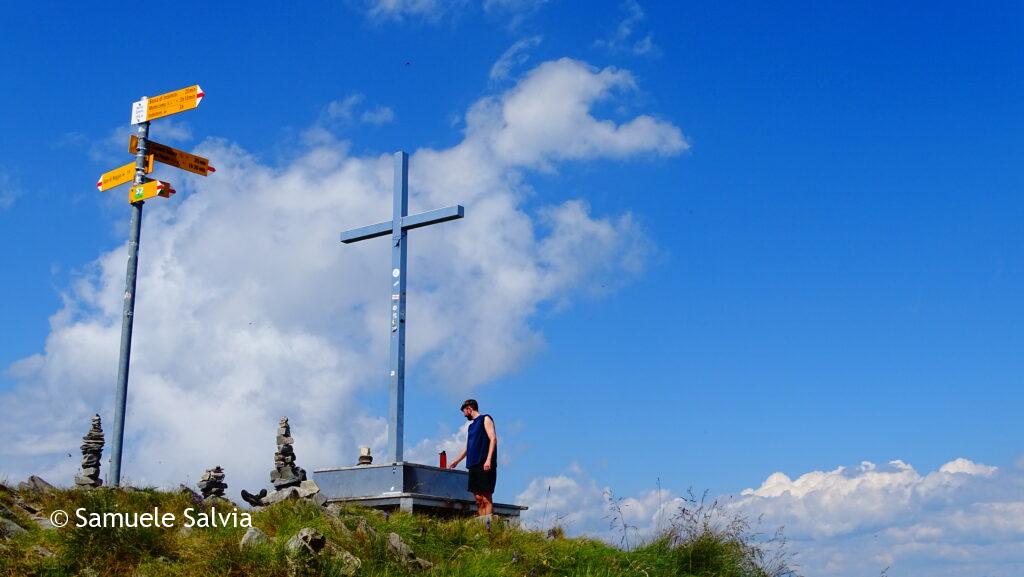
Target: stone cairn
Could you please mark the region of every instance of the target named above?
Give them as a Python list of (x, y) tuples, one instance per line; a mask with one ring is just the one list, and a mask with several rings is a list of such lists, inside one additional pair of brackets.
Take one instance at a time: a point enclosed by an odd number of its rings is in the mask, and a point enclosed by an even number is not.
[(225, 489), (229, 486), (224, 482), (225, 474), (222, 466), (215, 466), (214, 468), (208, 469), (204, 472), (200, 480), (197, 484), (204, 499), (215, 497), (224, 498)]
[(84, 488), (93, 488), (101, 486), (104, 482), (100, 478), (100, 463), (104, 442), (104, 437), (101, 425), (101, 419), (98, 414), (91, 417), (91, 427), (84, 437), (81, 447), (82, 454), (81, 471), (75, 478), (76, 486)]
[(295, 457), (292, 445), (294, 440), (291, 436), (290, 426), (287, 417), (280, 417), (276, 440), (277, 450), (274, 455), (275, 469), (270, 472), (270, 479), (275, 488), (279, 490), (290, 487), (297, 486), (307, 479), (305, 470), (295, 465)]

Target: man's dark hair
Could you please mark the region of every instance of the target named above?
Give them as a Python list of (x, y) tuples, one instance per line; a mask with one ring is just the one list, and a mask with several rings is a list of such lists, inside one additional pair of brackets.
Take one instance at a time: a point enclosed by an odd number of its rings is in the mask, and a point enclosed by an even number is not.
[(475, 411), (479, 411), (479, 407), (477, 401), (474, 399), (466, 399), (462, 404), (460, 410), (464, 410), (467, 407), (471, 407)]

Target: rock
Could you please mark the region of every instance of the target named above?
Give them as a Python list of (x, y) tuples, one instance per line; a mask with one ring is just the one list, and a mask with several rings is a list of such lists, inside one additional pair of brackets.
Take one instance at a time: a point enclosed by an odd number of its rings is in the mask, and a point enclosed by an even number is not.
[(269, 543), (271, 541), (263, 531), (256, 527), (249, 527), (239, 544), (239, 549), (246, 549), (257, 545)]
[(291, 499), (299, 499), (299, 495), (298, 490), (292, 487), (272, 492), (267, 495), (263, 500), (264, 504), (268, 505)]
[(291, 553), (305, 553), (313, 555), (319, 554), (326, 544), (326, 537), (315, 529), (306, 527), (302, 529), (286, 543), (286, 549)]
[(375, 539), (377, 536), (377, 532), (364, 518), (360, 518), (357, 524), (355, 532), (357, 537), (363, 540)]
[(311, 479), (299, 483), (299, 497), (306, 498), (315, 495), (320, 492), (320, 486), (316, 484), (316, 481)]
[(267, 496), (268, 492), (267, 489), (263, 489), (257, 494), (251, 493), (243, 489), (241, 492), (242, 500), (255, 507), (264, 506), (264, 500)]
[(31, 492), (38, 493), (49, 492), (55, 490), (53, 486), (41, 478), (35, 475), (31, 475), (17, 486), (18, 490), (24, 492)]
[(82, 467), (80, 472), (74, 479), (76, 486), (84, 488), (94, 488), (102, 486), (103, 482), (100, 478), (100, 463), (104, 442), (100, 416), (96, 414), (91, 419), (91, 427), (84, 437), (81, 447), (82, 455)]
[(33, 517), (33, 519), (42, 530), (48, 530), (55, 529), (55, 527), (49, 519), (44, 517)]
[(30, 515), (38, 513), (40, 509), (37, 507), (19, 498), (15, 500), (14, 504), (21, 509)]
[(42, 546), (38, 545), (31, 546), (31, 551), (36, 555), (40, 557), (46, 558), (53, 557), (54, 553), (48, 549)]
[(5, 518), (0, 518), (0, 537), (5, 538), (10, 538), (27, 533), (26, 530), (12, 520)]
[(281, 417), (277, 434), (277, 451), (274, 456), (275, 469), (270, 472), (271, 482), (277, 490), (300, 485), (306, 478), (305, 470), (295, 465), (295, 458), (293, 444), (294, 440), (291, 434), (290, 425), (287, 417)]
[(411, 568), (425, 570), (432, 567), (432, 563), (424, 559), (418, 558), (413, 551), (401, 538), (397, 533), (391, 532), (388, 536), (387, 546), (390, 553), (399, 559), (405, 565)]
[(415, 558), (415, 554), (411, 548), (405, 543), (397, 533), (391, 532), (388, 536), (387, 546), (390, 552), (404, 562), (410, 559)]
[(319, 506), (323, 507), (327, 502), (327, 497), (321, 493), (317, 493), (312, 496), (311, 500)]
[(343, 549), (337, 551), (335, 557), (341, 562), (340, 574), (347, 577), (352, 577), (356, 575), (361, 567), (361, 561), (358, 557)]
[(214, 468), (208, 469), (204, 472), (200, 480), (197, 484), (204, 498), (217, 497), (223, 497), (225, 490), (228, 486), (224, 481), (225, 475), (223, 468), (220, 466), (215, 466)]

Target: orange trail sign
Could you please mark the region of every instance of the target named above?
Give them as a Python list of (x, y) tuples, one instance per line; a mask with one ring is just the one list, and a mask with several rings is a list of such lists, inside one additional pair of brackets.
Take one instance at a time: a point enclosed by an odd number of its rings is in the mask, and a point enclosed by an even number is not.
[(202, 99), (205, 95), (199, 85), (194, 85), (182, 89), (150, 98), (145, 98), (133, 103), (131, 121), (133, 125), (181, 112), (197, 108)]
[(128, 199), (129, 203), (134, 203), (147, 200), (159, 196), (168, 198), (176, 192), (169, 183), (156, 180), (150, 180), (142, 184), (133, 186), (129, 190)]
[[(147, 152), (152, 154), (158, 162), (172, 166), (203, 176), (207, 176), (209, 172), (215, 172), (214, 168), (209, 165), (209, 159), (196, 155), (150, 140), (147, 143)], [(131, 134), (129, 142), (129, 151), (132, 155), (137, 153), (138, 140), (137, 136)]]
[[(97, 189), (100, 191), (105, 191), (120, 185), (128, 183), (133, 181), (136, 171), (136, 163), (133, 162), (102, 174), (97, 182)], [(146, 164), (144, 168), (144, 174), (150, 174), (153, 170), (154, 155), (147, 155)]]

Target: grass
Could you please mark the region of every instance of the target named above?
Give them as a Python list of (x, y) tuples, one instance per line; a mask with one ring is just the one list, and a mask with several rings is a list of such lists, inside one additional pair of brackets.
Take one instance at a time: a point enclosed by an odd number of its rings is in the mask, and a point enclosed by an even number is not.
[[(658, 538), (633, 545), (628, 550), (587, 538), (565, 538), (563, 532), (525, 530), (496, 521), (490, 530), (472, 518), (443, 520), (401, 513), (387, 515), (361, 508), (324, 509), (305, 501), (282, 502), (252, 514), (252, 524), (266, 533), (271, 542), (243, 550), (238, 547), (246, 527), (211, 527), (182, 529), (184, 509), (193, 507), (200, 511), (209, 510), (209, 505), (196, 505), (188, 494), (151, 489), (125, 490), (102, 489), (94, 490), (61, 489), (45, 494), (22, 494), (0, 485), (0, 503), (28, 533), (0, 542), (0, 577), (83, 575), (156, 577), (190, 575), (282, 577), (296, 575), (345, 575), (340, 549), (347, 551), (362, 560), (357, 575), (376, 576), (428, 575), (432, 576), (627, 577), (686, 576), (701, 577), (795, 577), (784, 554), (767, 554), (766, 542), (751, 534), (745, 520), (734, 518), (722, 524), (722, 507), (702, 500), (689, 503)], [(177, 515), (175, 528), (75, 528), (74, 509), (84, 508), (90, 513), (151, 511), (155, 508)], [(328, 549), (311, 563), (299, 564), (288, 553), (284, 544), (303, 527), (313, 527), (327, 537)], [(430, 570), (413, 570), (388, 553), (387, 534), (397, 532), (418, 556), (434, 563)], [(59, 508), (72, 513), (71, 524), (61, 529), (44, 529), (14, 503), (18, 498), (33, 505), (45, 516)], [(370, 531), (357, 530), (361, 522), (370, 527)], [(52, 556), (41, 555), (40, 547), (52, 552)]]

